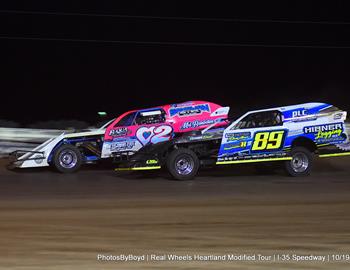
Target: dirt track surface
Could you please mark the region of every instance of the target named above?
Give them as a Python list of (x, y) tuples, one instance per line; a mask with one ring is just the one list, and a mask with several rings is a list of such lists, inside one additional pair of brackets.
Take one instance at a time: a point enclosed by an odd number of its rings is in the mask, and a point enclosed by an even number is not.
[(350, 158), (334, 158), (317, 162), (313, 175), (306, 178), (288, 178), (281, 171), (268, 175), (257, 175), (248, 167), (234, 167), (203, 171), (196, 180), (184, 182), (171, 181), (165, 173), (117, 173), (107, 169), (87, 169), (73, 175), (63, 175), (47, 170), (26, 170), (11, 173), (2, 167), (0, 171), (0, 269), (151, 269), (346, 269), (350, 269), (350, 261), (332, 262), (297, 262), (290, 260), (285, 262), (241, 261), (144, 261), (140, 262), (100, 261), (96, 259), (98, 254), (112, 255), (129, 254), (141, 255), (162, 254), (194, 255), (255, 254), (271, 255), (276, 254), (326, 255), (335, 254), (350, 254)]

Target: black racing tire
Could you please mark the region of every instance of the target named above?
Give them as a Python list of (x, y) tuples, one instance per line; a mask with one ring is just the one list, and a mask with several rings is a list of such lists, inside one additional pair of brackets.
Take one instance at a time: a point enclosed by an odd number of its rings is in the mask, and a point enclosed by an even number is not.
[(169, 172), (173, 177), (174, 179), (179, 180), (189, 180), (193, 179), (196, 175), (198, 171), (200, 164), (199, 160), (196, 154), (192, 150), (184, 148), (179, 148), (172, 151), (169, 155), (166, 162), (167, 168)]
[(53, 165), (57, 171), (61, 172), (62, 173), (72, 173), (78, 171), (81, 166), (83, 162), (83, 157), (79, 149), (72, 145), (68, 144), (65, 144), (61, 146), (55, 151), (53, 158)]
[(288, 175), (294, 177), (307, 176), (310, 174), (313, 164), (313, 153), (308, 150), (307, 148), (303, 147), (295, 147), (291, 150), (291, 154), (292, 160), (285, 161), (285, 169)]

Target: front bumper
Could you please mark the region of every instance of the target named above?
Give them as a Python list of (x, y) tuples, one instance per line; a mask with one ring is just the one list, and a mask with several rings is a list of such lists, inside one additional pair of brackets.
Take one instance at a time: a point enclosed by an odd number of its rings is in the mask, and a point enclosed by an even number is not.
[(40, 151), (19, 150), (18, 150), (15, 151), (9, 154), (9, 163), (7, 167), (10, 169), (18, 168), (22, 167), (22, 164), (26, 161), (33, 161), (38, 164), (42, 163), (46, 158), (44, 152)]

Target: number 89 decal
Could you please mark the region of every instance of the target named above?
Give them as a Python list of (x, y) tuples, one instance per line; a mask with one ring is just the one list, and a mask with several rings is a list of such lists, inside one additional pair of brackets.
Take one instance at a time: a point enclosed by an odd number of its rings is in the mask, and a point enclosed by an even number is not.
[(279, 131), (261, 132), (256, 132), (253, 140), (253, 144), (251, 150), (253, 151), (257, 151), (268, 150), (268, 151), (272, 150), (276, 150), (280, 149), (283, 145), (284, 140), (285, 136), (285, 130), (277, 130)]

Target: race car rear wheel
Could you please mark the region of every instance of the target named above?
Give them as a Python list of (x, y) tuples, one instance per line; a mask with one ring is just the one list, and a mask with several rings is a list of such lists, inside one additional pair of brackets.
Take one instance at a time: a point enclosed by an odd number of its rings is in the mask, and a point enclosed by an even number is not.
[(288, 174), (289, 175), (295, 177), (302, 176), (306, 176), (310, 174), (313, 162), (313, 156), (311, 152), (306, 148), (302, 147), (296, 147), (292, 149), (291, 154), (292, 160), (288, 161), (285, 162), (285, 168)]
[(189, 180), (194, 178), (198, 171), (200, 163), (198, 158), (196, 154), (191, 150), (184, 148), (180, 148), (171, 152), (167, 160), (167, 166), (168, 170), (173, 177), (177, 180)]
[(82, 155), (78, 149), (72, 145), (66, 144), (58, 148), (55, 152), (53, 160), (53, 164), (56, 169), (60, 172), (65, 173), (71, 173), (77, 171), (80, 167), (82, 163)]

